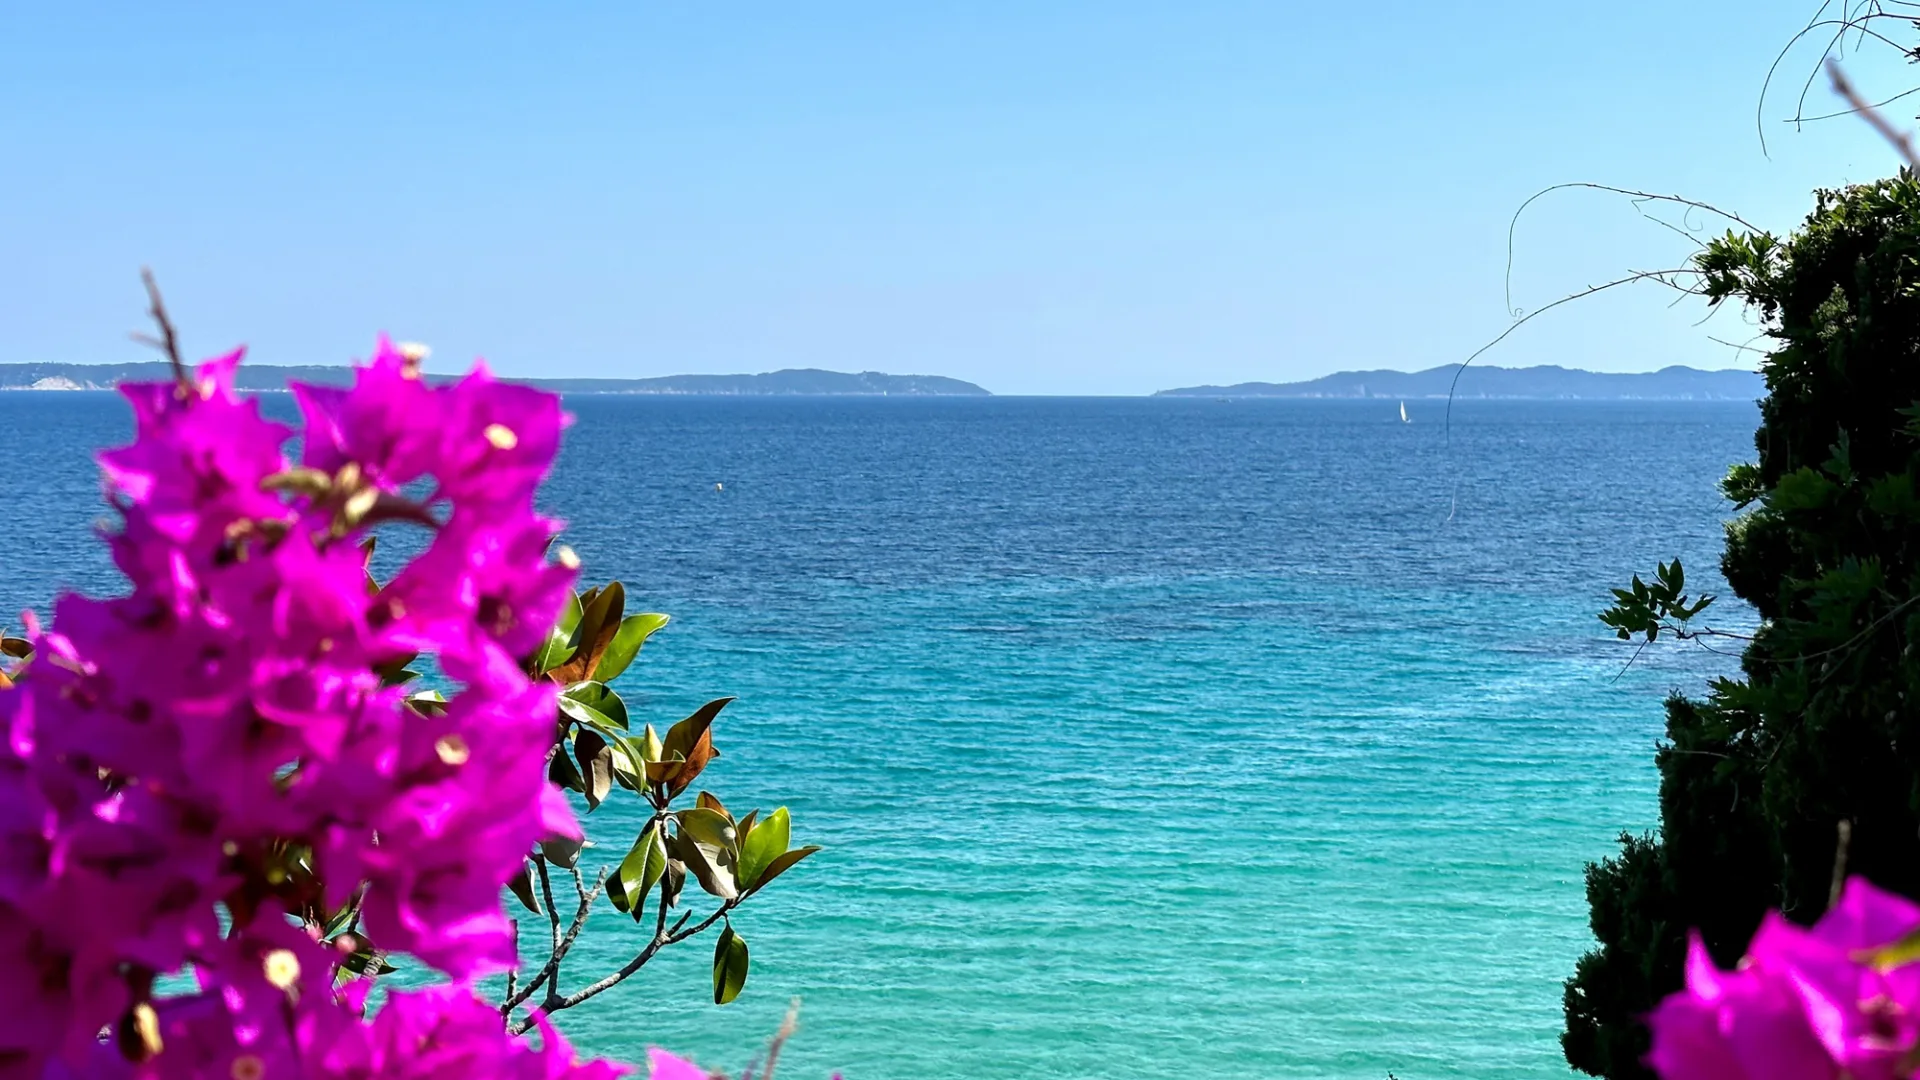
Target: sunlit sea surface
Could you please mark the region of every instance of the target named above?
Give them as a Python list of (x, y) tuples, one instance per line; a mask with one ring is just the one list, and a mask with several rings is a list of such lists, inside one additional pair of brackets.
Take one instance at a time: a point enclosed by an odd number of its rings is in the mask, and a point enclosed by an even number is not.
[[(1656, 819), (1651, 754), (1668, 688), (1697, 688), (1730, 661), (1681, 647), (1652, 649), (1633, 666), (1594, 618), (1612, 584), (1679, 554), (1694, 584), (1717, 587), (1724, 468), (1749, 456), (1756, 410), (1748, 404), (1461, 402), (1447, 436), (1439, 402), (1351, 401), (1072, 399), (739, 399), (583, 397), (547, 501), (595, 578), (622, 578), (637, 606), (674, 615), (624, 682), (635, 714), (665, 725), (712, 696), (737, 695), (716, 731), (724, 756), (706, 776), (733, 808), (790, 806), (797, 840), (827, 847), (738, 913), (753, 971), (737, 1003), (710, 1004), (710, 938), (681, 945), (560, 1025), (586, 1049), (636, 1060), (655, 1042), (737, 1071), (800, 998), (802, 1027), (780, 1065), (787, 1080), (916, 1078), (1235, 1076), (1494, 1080), (1567, 1076), (1557, 1045), (1562, 981), (1587, 943), (1582, 865)], [(127, 410), (108, 393), (0, 393), (9, 496), (0, 505), (0, 612), (45, 607), (57, 590), (118, 588), (91, 528), (102, 512), (90, 452), (128, 436)], [(638, 945), (630, 923), (607, 907), (564, 971), (570, 988), (616, 967)], [(593, 858), (619, 859), (639, 817), (617, 798), (593, 817)]]

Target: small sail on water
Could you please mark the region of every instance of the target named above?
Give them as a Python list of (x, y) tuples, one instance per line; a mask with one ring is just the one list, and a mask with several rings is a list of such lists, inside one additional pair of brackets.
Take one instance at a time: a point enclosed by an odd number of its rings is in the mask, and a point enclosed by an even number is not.
[(1403, 400), (1399, 406), (1400, 419), (1404, 423), (1411, 423)]

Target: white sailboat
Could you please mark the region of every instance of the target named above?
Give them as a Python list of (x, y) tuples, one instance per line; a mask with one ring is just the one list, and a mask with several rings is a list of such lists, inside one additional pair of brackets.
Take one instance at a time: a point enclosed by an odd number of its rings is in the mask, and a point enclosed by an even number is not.
[(1399, 406), (1400, 419), (1404, 423), (1411, 423), (1403, 400)]

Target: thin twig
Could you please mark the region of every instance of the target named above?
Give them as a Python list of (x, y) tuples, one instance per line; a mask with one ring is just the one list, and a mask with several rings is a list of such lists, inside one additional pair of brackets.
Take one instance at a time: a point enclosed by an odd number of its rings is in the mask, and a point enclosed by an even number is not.
[(1920, 158), (1917, 154), (1910, 134), (1896, 129), (1876, 108), (1864, 101), (1845, 76), (1840, 66), (1836, 61), (1829, 59), (1827, 67), (1835, 91), (1847, 101), (1879, 133), (1896, 148), (1909, 168), (1920, 170)]
[(1565, 296), (1518, 318), (1497, 336), (1477, 349), (1458, 366), (1450, 384), (1443, 424), (1446, 443), (1450, 448), (1450, 417), (1458, 382), (1468, 365), (1503, 341), (1514, 332), (1535, 318), (1563, 305), (1620, 286), (1653, 280), (1684, 293), (1697, 295), (1696, 290), (1687, 288), (1668, 279), (1683, 274), (1699, 274), (1698, 270), (1691, 268), (1676, 268), (1663, 270), (1635, 272), (1627, 276), (1587, 288), (1579, 292)]
[(1851, 820), (1843, 819), (1837, 823), (1837, 843), (1829, 894), (1828, 909), (1830, 910), (1838, 904), (1844, 888), (1849, 852), (1852, 828)]
[[(766, 1052), (764, 1069), (760, 1074), (758, 1080), (772, 1080), (782, 1046), (797, 1032), (797, 1017), (800, 1006), (799, 998), (790, 1000), (789, 1007), (782, 1024), (774, 1036), (770, 1041)], [(750, 1063), (738, 1080), (754, 1080), (755, 1065)]]
[[(1762, 231), (1739, 215), (1704, 202), (1675, 195), (1660, 194), (1593, 182), (1569, 182), (1552, 185), (1537, 192), (1519, 206), (1510, 220), (1507, 250), (1506, 281), (1506, 305), (1511, 316), (1518, 317), (1523, 313), (1513, 307), (1511, 286), (1517, 222), (1531, 204), (1545, 196), (1561, 190), (1574, 189), (1593, 190), (1629, 196), (1638, 202), (1665, 202), (1705, 211), (1735, 223), (1752, 233)], [(1648, 215), (1642, 215), (1671, 228), (1670, 224)]]
[[(621, 983), (644, 967), (661, 948), (689, 939), (703, 932), (728, 914), (740, 902), (739, 897), (725, 902), (704, 920), (685, 931), (656, 937), (632, 959), (619, 969), (593, 984), (562, 999), (549, 998), (541, 1011), (550, 1014), (576, 1006)], [(514, 1034), (523, 1034), (535, 1025), (530, 1016), (515, 1024), (511, 1029)]]
[(149, 313), (157, 325), (162, 336), (158, 339), (139, 333), (132, 335), (135, 340), (161, 350), (167, 357), (177, 384), (184, 390), (191, 392), (193, 384), (181, 355), (176, 331), (169, 317), (155, 277), (149, 268), (142, 267), (141, 277), (149, 299)]

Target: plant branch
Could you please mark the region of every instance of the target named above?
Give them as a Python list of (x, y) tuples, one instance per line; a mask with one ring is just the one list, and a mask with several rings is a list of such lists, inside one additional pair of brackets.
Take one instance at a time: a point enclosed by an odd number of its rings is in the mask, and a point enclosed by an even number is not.
[(149, 299), (149, 313), (157, 325), (161, 335), (158, 339), (139, 333), (132, 335), (135, 340), (161, 350), (167, 357), (177, 384), (184, 392), (192, 393), (193, 384), (182, 358), (175, 329), (169, 317), (155, 277), (149, 268), (142, 267), (141, 278)]
[(1451, 410), (1460, 377), (1472, 362), (1502, 342), (1514, 332), (1535, 318), (1563, 305), (1621, 286), (1652, 280), (1687, 294), (1698, 295), (1697, 290), (1680, 284), (1670, 279), (1685, 274), (1699, 274), (1697, 270), (1685, 267), (1652, 271), (1641, 271), (1570, 294), (1521, 316), (1498, 335), (1473, 352), (1459, 365), (1449, 386), (1444, 422), (1447, 445), (1450, 446), (1450, 424)]
[[(541, 969), (518, 994), (510, 993), (506, 1004), (503, 1008), (503, 1015), (523, 1004), (543, 985), (549, 988), (544, 1008), (559, 997), (557, 990), (562, 963), (584, 930), (594, 904), (605, 887), (608, 871), (604, 866), (597, 874), (593, 886), (588, 888), (576, 866), (573, 870), (574, 876), (579, 885), (579, 902), (573, 918), (564, 932), (556, 940), (548, 959)], [(554, 908), (550, 890), (547, 895), (549, 910)], [(556, 911), (552, 917), (557, 932), (558, 916)]]
[(1835, 91), (1880, 134), (1895, 147), (1909, 168), (1920, 171), (1920, 155), (1916, 153), (1910, 134), (1898, 130), (1873, 106), (1864, 101), (1846, 77), (1836, 61), (1829, 59), (1827, 67)]
[[(618, 970), (565, 998), (557, 998), (550, 994), (542, 1011), (549, 1015), (580, 1004), (621, 983), (644, 967), (661, 948), (695, 937), (729, 914), (740, 902), (741, 897), (724, 902), (706, 918), (689, 929), (673, 933), (659, 933), (638, 953)], [(534, 1026), (530, 1017), (517, 1022), (511, 1029), (513, 1034), (523, 1034)], [(664, 924), (664, 911), (660, 919)]]

